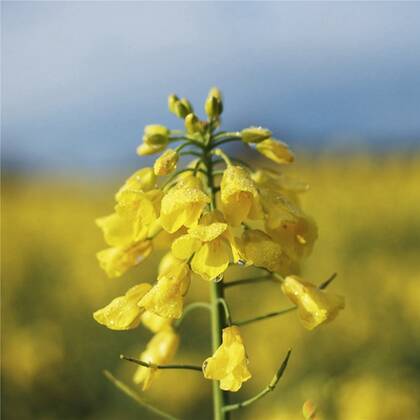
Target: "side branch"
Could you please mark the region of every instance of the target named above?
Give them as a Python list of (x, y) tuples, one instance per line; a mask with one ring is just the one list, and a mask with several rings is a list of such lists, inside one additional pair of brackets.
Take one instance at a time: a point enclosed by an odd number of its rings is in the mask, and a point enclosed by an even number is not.
[(273, 279), (273, 276), (269, 275), (264, 275), (266, 276), (261, 276), (242, 279), (232, 281), (223, 284), (224, 288), (227, 288), (249, 284), (258, 283), (265, 281), (270, 281), (277, 282), (277, 280)]
[(143, 400), (137, 393), (125, 384), (116, 378), (108, 371), (104, 370), (103, 372), (106, 378), (115, 386), (125, 394), (147, 410), (159, 416), (168, 420), (180, 420), (180, 419), (165, 412)]
[(128, 361), (147, 368), (160, 369), (178, 369), (193, 370), (197, 371), (202, 372), (202, 368), (201, 366), (185, 364), (174, 364), (160, 365), (147, 362), (143, 361), (133, 358), (122, 355), (120, 355), (120, 359)]
[(279, 369), (278, 370), (267, 387), (265, 388), (259, 393), (253, 397), (239, 403), (228, 405), (223, 407), (223, 411), (227, 412), (242, 408), (248, 406), (263, 397), (270, 392), (274, 390), (277, 384), (283, 375), (287, 367), (288, 362), (291, 354), (291, 350), (289, 350)]
[(187, 314), (196, 309), (205, 309), (211, 312), (211, 306), (209, 303), (205, 302), (193, 302), (185, 307), (185, 308), (182, 315), (179, 319), (175, 321), (174, 325), (175, 327), (179, 327), (185, 318)]

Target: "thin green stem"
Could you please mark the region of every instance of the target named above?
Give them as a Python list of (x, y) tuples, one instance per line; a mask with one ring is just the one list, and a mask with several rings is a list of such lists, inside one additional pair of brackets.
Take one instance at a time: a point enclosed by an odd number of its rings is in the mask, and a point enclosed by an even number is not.
[(223, 139), (214, 143), (213, 145), (214, 147), (218, 147), (224, 144), (234, 142), (242, 142), (241, 138), (239, 137), (229, 137), (224, 139)]
[(176, 369), (193, 370), (197, 371), (202, 372), (202, 368), (201, 366), (185, 364), (171, 364), (163, 365), (155, 364), (143, 361), (131, 357), (123, 356), (125, 355), (120, 355), (120, 359), (128, 361), (147, 368), (160, 369)]
[(289, 350), (279, 369), (278, 370), (267, 387), (263, 389), (260, 393), (246, 400), (235, 404), (227, 405), (222, 409), (227, 412), (246, 407), (250, 405), (274, 390), (277, 384), (283, 375), (287, 367), (288, 362), (291, 354), (291, 350)]
[(184, 310), (181, 318), (177, 320), (174, 324), (175, 327), (179, 327), (181, 325), (187, 314), (196, 309), (205, 309), (209, 311), (211, 311), (211, 306), (209, 303), (205, 302), (195, 302), (186, 306)]
[(322, 290), (328, 287), (332, 281), (336, 278), (337, 274), (338, 273), (333, 273), (329, 278), (318, 286), (318, 288)]
[(142, 398), (133, 390), (125, 384), (116, 378), (108, 371), (104, 370), (103, 372), (106, 378), (115, 386), (125, 394), (129, 397), (135, 401), (144, 408), (162, 418), (169, 420), (180, 420), (180, 419), (167, 413), (156, 407), (152, 405), (147, 402)]
[(217, 141), (224, 137), (230, 137), (241, 138), (239, 132), (230, 132), (223, 131), (216, 133), (213, 137), (213, 138), (216, 142)]
[(212, 153), (217, 156), (221, 157), (224, 161), (227, 167), (231, 166), (232, 164), (231, 160), (227, 154), (221, 149), (217, 148), (219, 149), (213, 149)]
[(261, 276), (242, 279), (232, 281), (225, 283), (224, 284), (224, 289), (232, 287), (256, 283), (260, 283), (266, 281), (276, 282), (278, 281), (273, 279), (273, 276), (269, 275), (265, 275), (267, 276)]
[(256, 322), (264, 320), (286, 314), (298, 308), (296, 306), (292, 306), (288, 308), (283, 310), (273, 312), (256, 317), (240, 321), (235, 321), (234, 324), (238, 326), (242, 326), (250, 324)]
[(225, 315), (226, 324), (229, 326), (233, 325), (232, 324), (230, 312), (229, 308), (225, 299), (223, 298), (219, 298), (218, 301), (219, 304), (223, 307)]

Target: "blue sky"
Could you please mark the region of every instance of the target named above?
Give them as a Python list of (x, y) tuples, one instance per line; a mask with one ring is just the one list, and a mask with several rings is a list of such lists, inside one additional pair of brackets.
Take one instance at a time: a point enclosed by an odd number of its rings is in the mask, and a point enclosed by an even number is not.
[(145, 124), (160, 122), (179, 129), (181, 123), (166, 111), (166, 98), (171, 91), (189, 97), (201, 113), (203, 99), (212, 85), (221, 87), (226, 97), (224, 127), (232, 130), (255, 124), (266, 126), (291, 145), (322, 148), (359, 146), (403, 148), (420, 142), (420, 3), (385, 3), (240, 2), (2, 2), (2, 157), (5, 161), (41, 168), (85, 169), (95, 167), (119, 168), (132, 158)]

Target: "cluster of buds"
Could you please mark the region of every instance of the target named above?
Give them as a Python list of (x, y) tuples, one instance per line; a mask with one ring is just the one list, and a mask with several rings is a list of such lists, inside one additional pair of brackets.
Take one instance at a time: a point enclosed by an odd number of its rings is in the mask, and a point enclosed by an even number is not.
[[(208, 118), (204, 122), (197, 117), (190, 102), (175, 95), (168, 96), (169, 110), (185, 123), (185, 131), (171, 130), (161, 125), (146, 125), (142, 143), (137, 150), (139, 156), (163, 152), (152, 167), (140, 169), (127, 179), (115, 196), (115, 213), (97, 220), (109, 248), (97, 253), (100, 264), (109, 277), (118, 277), (147, 258), (155, 250), (167, 250), (159, 265), (156, 281), (138, 284), (94, 314), (95, 321), (113, 330), (130, 330), (142, 324), (155, 334), (138, 359), (127, 358), (139, 365), (133, 379), (147, 390), (161, 369), (172, 367), (194, 369), (203, 373), (203, 377), (214, 381), (215, 417), (221, 418), (222, 414), (248, 404), (222, 404), (216, 394), (223, 391), (236, 392), (252, 376), (244, 343), (241, 336), (240, 327), (251, 322), (262, 320), (264, 316), (233, 322), (224, 292), (225, 288), (252, 282), (273, 281), (294, 306), (279, 312), (279, 316), (296, 308), (304, 328), (311, 329), (334, 319), (344, 306), (343, 297), (325, 291), (326, 283), (318, 287), (298, 276), (301, 264), (310, 254), (317, 238), (317, 228), (313, 219), (302, 209), (300, 197), (308, 188), (306, 184), (292, 179), (279, 170), (294, 161), (294, 155), (285, 143), (274, 138), (270, 130), (260, 127), (250, 127), (237, 132), (218, 131), (223, 110), (223, 100), (219, 89), (212, 88), (203, 107)], [(213, 353), (199, 366), (168, 365), (174, 356), (179, 343), (177, 332), (185, 315), (197, 308), (211, 309)], [(242, 142), (275, 163), (277, 167), (253, 169), (249, 164), (228, 155), (220, 146), (231, 142)], [(193, 302), (183, 308), (191, 281), (210, 283), (211, 302)], [(226, 281), (224, 276), (229, 267), (236, 264), (257, 267), (262, 273), (253, 279)], [(267, 389), (271, 390), (285, 369), (289, 354)], [(180, 156), (190, 156), (194, 159), (185, 168), (177, 169)]]

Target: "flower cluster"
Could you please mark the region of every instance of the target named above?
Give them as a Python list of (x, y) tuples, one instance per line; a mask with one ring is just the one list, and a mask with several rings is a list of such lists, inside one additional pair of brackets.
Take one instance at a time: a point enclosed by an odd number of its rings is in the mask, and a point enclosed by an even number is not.
[[(184, 122), (185, 131), (171, 130), (161, 125), (149, 125), (145, 127), (142, 143), (137, 149), (139, 156), (160, 153), (153, 166), (140, 169), (129, 178), (115, 195), (116, 204), (112, 214), (97, 220), (109, 248), (98, 253), (99, 263), (109, 277), (118, 277), (147, 258), (154, 249), (167, 249), (161, 261), (155, 282), (138, 284), (94, 314), (95, 321), (113, 330), (130, 330), (142, 324), (155, 334), (139, 358), (150, 366), (140, 365), (133, 379), (147, 390), (155, 377), (160, 365), (169, 363), (174, 355), (179, 341), (176, 330), (183, 315), (184, 303), (191, 281), (208, 281), (215, 292), (209, 307), (219, 312), (219, 321), (213, 327), (214, 342), (213, 355), (204, 361), (202, 368), (205, 378), (219, 381), (221, 390), (236, 391), (251, 377), (247, 356), (239, 328), (231, 323), (228, 306), (223, 295), (224, 275), (231, 265), (238, 264), (257, 267), (279, 283), (278, 289), (295, 304), (304, 327), (311, 329), (333, 319), (344, 306), (343, 298), (320, 289), (297, 276), (301, 263), (310, 255), (317, 237), (317, 228), (313, 219), (302, 209), (300, 197), (309, 188), (306, 184), (290, 178), (280, 169), (294, 161), (294, 155), (285, 143), (274, 138), (270, 130), (259, 127), (250, 127), (238, 132), (219, 131), (223, 102), (221, 92), (214, 87), (205, 101), (206, 120), (200, 120), (187, 99), (171, 95), (168, 102), (169, 110)], [(241, 142), (273, 162), (268, 168), (253, 169), (246, 163), (229, 156), (220, 146), (231, 142)], [(182, 156), (191, 156), (193, 161), (181, 169), (176, 168)]]

